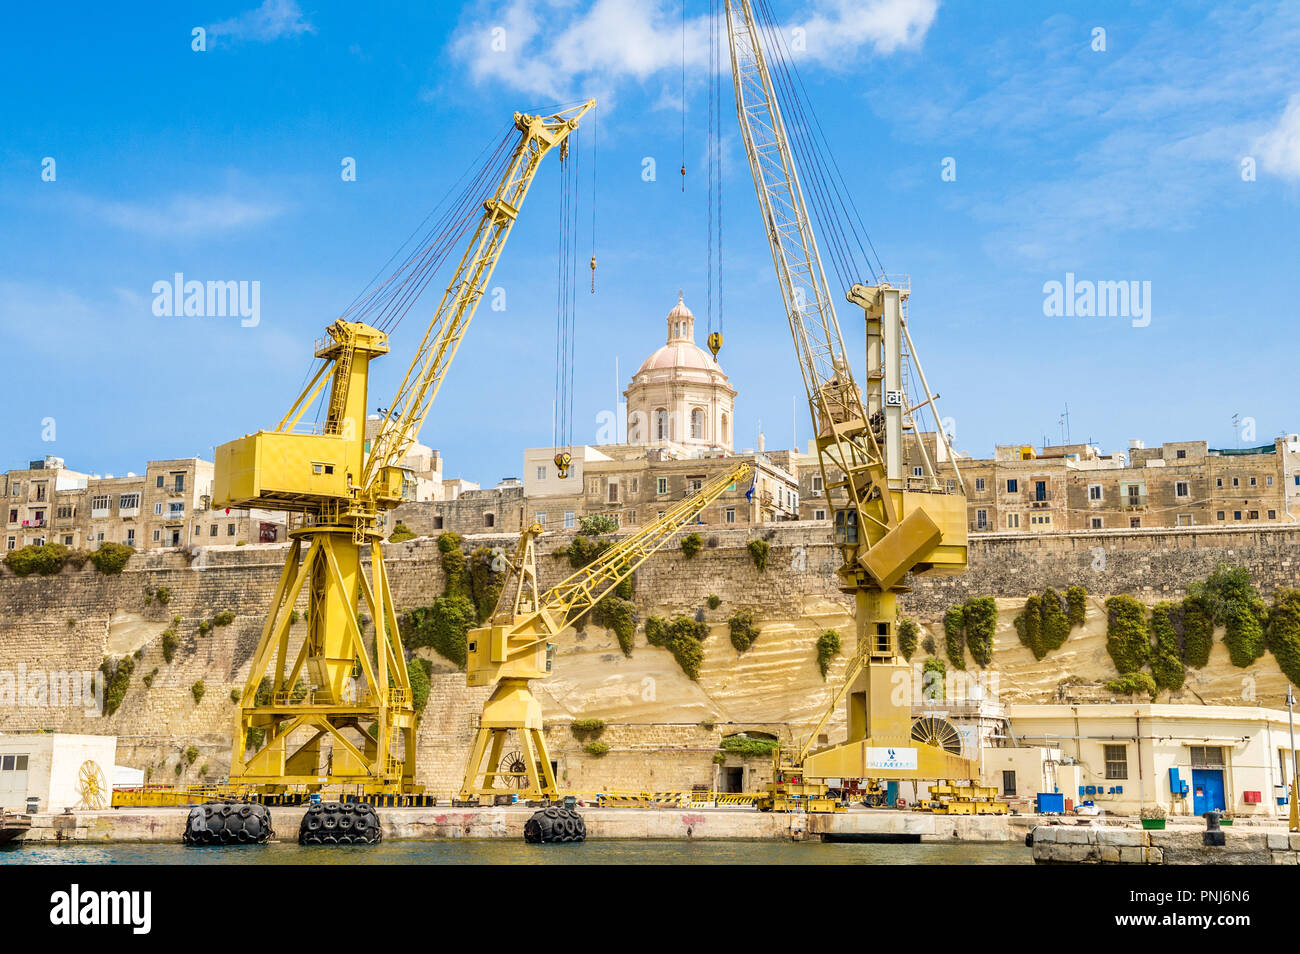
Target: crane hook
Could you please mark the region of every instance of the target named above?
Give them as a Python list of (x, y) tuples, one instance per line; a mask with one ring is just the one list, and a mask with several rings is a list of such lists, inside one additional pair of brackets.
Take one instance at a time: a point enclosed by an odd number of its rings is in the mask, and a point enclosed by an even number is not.
[(707, 344), (715, 359), (723, 344), (723, 337), (721, 332), (716, 331), (709, 334), (707, 340)]

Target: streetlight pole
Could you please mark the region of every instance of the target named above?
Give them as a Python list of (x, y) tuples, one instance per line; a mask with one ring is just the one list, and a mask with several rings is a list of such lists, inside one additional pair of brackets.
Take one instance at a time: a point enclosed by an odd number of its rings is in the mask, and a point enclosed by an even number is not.
[(1289, 791), (1289, 831), (1300, 831), (1300, 809), (1297, 805), (1297, 777), (1300, 773), (1300, 755), (1296, 751), (1293, 707), (1295, 700), (1291, 685), (1288, 683), (1287, 694), (1288, 717), (1291, 751), (1292, 749), (1293, 773)]

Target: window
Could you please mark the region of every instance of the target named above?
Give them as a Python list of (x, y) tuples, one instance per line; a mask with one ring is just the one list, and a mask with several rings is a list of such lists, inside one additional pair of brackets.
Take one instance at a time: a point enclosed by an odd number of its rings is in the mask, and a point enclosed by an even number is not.
[(670, 437), (669, 418), (668, 414), (665, 409), (659, 408), (654, 412), (656, 433), (656, 439), (661, 440), (666, 440)]
[(1104, 520), (1100, 517), (1092, 517), (1090, 520), (1090, 529), (1104, 529)]
[(212, 524), (209, 529), (209, 536), (213, 537), (217, 536), (218, 532), (218, 527), (216, 524)]
[(1274, 479), (1272, 475), (1268, 475), (1266, 478), (1266, 486), (1270, 486), (1270, 487), (1274, 485)]
[(495, 526), (495, 515), (491, 513), (485, 513), (483, 518), (485, 527), (491, 528)]
[(1175, 496), (1179, 498), (1186, 498), (1190, 496), (1190, 489), (1189, 482), (1185, 481), (1177, 481), (1175, 484)]
[(9, 522), (14, 523), (18, 522), (18, 509), (10, 509), (9, 514)]
[(1223, 479), (1220, 477), (1216, 479), (1216, 488), (1223, 488)]
[(1018, 492), (1018, 483), (1016, 479), (1008, 479), (1006, 482), (1006, 492), (1010, 494)]
[(109, 512), (111, 508), (111, 495), (97, 495), (92, 498), (92, 516), (97, 511), (101, 511), (105, 513)]
[[(185, 484), (185, 478), (184, 474), (176, 474), (175, 477), (174, 488), (176, 493), (180, 493), (183, 492)], [(332, 473), (332, 468), (327, 468), (326, 473)]]
[(725, 412), (720, 415), (720, 440), (724, 443), (729, 440), (728, 423), (728, 416)]
[(976, 530), (988, 530), (988, 512), (984, 509), (980, 509), (976, 511)]
[(1215, 746), (1190, 746), (1190, 757), (1193, 768), (1203, 768), (1220, 769), (1225, 767), (1223, 748)]
[(688, 480), (688, 485), (690, 492), (694, 493), (702, 489), (703, 481), (701, 478), (693, 478)]
[(1232, 486), (1235, 488), (1240, 486), (1240, 479), (1237, 477), (1232, 477)]
[(975, 490), (978, 492), (984, 492), (986, 488), (985, 478), (981, 477), (975, 478)]
[(1257, 478), (1253, 476), (1249, 478), (1249, 486), (1253, 487), (1257, 487)]
[(565, 511), (563, 518), (563, 525), (565, 529), (570, 529), (574, 528), (576, 520), (575, 513), (574, 511)]
[(544, 511), (535, 513), (535, 518), (534, 522), (544, 527), (546, 526), (547, 515)]
[(1186, 459), (1186, 450), (1181, 449), (1176, 451), (1176, 459)]
[(45, 482), (35, 483), (35, 500), (38, 502), (43, 502), (46, 498), (46, 486)]
[(611, 478), (608, 484), (608, 494), (607, 499), (609, 503), (613, 504), (619, 502), (619, 486), (617, 480)]
[(1248, 519), (1255, 520), (1259, 519), (1259, 510), (1249, 510), (1248, 513)]
[(912, 477), (920, 478), (924, 476), (924, 472), (923, 467), (919, 466), (914, 466), (912, 469)]
[(705, 438), (705, 432), (704, 411), (700, 408), (695, 408), (691, 410), (690, 419), (691, 435), (692, 439), (701, 440)]
[(1002, 780), (1003, 794), (1006, 796), (1016, 796), (1016, 774), (1014, 770), (1004, 770), (1002, 773)]
[(71, 547), (73, 544), (73, 539), (74, 539), (72, 535), (65, 535), (63, 539), (64, 545)]
[(156, 487), (160, 489), (164, 487), (165, 481), (164, 475), (158, 475), (156, 479)]
[(135, 542), (135, 529), (130, 527), (127, 531), (126, 543), (129, 545), (134, 546)]
[(639, 490), (639, 477), (635, 476), (631, 478), (630, 493), (633, 494), (637, 494)]
[(823, 509), (815, 509), (814, 512), (814, 519), (820, 521), (826, 519), (826, 511)]
[(539, 481), (545, 481), (546, 477), (547, 469), (544, 465), (536, 467), (536, 479)]
[(1225, 511), (1217, 511), (1217, 519), (1221, 521), (1225, 520)]
[(8, 755), (0, 756), (0, 771), (13, 771), (24, 772), (28, 771), (28, 764), (29, 756), (25, 754), (21, 755)]
[(814, 475), (811, 480), (811, 489), (814, 495), (820, 494), (823, 490), (823, 479), (821, 475)]
[(169, 502), (168, 509), (168, 520), (183, 519), (185, 510), (183, 502)]
[(160, 516), (162, 515), (163, 509), (162, 511), (163, 506), (162, 502), (156, 502), (154, 506), (154, 514)]
[(1272, 509), (1267, 511), (1267, 520), (1276, 520), (1276, 511)]
[(126, 493), (119, 496), (119, 510), (138, 510), (140, 503), (140, 493)]
[(656, 480), (656, 494), (663, 495), (668, 493), (668, 479), (664, 477), (658, 477)]
[(11, 488), (11, 495), (16, 497), (21, 496), (21, 481), (13, 481)]
[(1234, 514), (1233, 519), (1238, 521), (1242, 519), (1242, 511), (1238, 510), (1233, 512)]
[(1177, 526), (1193, 526), (1195, 521), (1193, 514), (1177, 514)]
[(236, 530), (236, 524), (230, 522), (227, 526), (227, 536), (235, 536)]
[(154, 529), (152, 535), (152, 539), (154, 543), (160, 542), (161, 538), (161, 531), (158, 529)]
[(1013, 513), (1007, 515), (1007, 527), (1010, 529), (1015, 529), (1020, 527), (1020, 519), (1019, 514)]
[(1130, 528), (1136, 529), (1141, 527), (1141, 518), (1137, 517), (1130, 517)]
[(1123, 745), (1112, 745), (1108, 744), (1103, 746), (1105, 763), (1105, 778), (1109, 780), (1124, 780), (1128, 779), (1127, 770), (1127, 747)]
[(728, 524), (734, 524), (736, 521), (736, 511), (734, 507), (729, 507), (725, 509), (724, 518), (724, 522)]
[(433, 525), (432, 529), (437, 530), (442, 530), (444, 526), (444, 519), (442, 515), (433, 516)]

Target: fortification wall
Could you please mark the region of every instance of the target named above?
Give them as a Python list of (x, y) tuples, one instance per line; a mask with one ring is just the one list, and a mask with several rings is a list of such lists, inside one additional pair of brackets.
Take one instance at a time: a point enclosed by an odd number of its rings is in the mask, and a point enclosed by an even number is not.
[[(834, 585), (838, 554), (828, 542), (824, 523), (793, 523), (765, 528), (705, 531), (706, 546), (691, 562), (671, 547), (638, 570), (635, 593), (638, 616), (702, 613), (711, 630), (698, 682), (687, 678), (666, 650), (648, 646), (640, 631), (632, 657), (622, 655), (612, 634), (593, 626), (561, 637), (553, 676), (536, 687), (548, 721), (547, 742), (569, 788), (670, 788), (719, 782), (724, 768), (742, 768), (748, 785), (761, 779), (765, 765), (732, 757), (721, 767), (711, 761), (721, 737), (739, 731), (759, 731), (785, 738), (801, 737), (829, 700), (854, 646), (848, 600)], [(150, 770), (151, 781), (195, 780), (201, 767), (217, 777), (228, 768), (233, 690), (241, 686), (285, 557), (285, 547), (204, 548), (193, 561), (176, 551), (137, 554), (119, 576), (103, 577), (89, 565), (50, 577), (20, 578), (0, 569), (0, 673), (28, 670), (95, 670), (104, 658), (142, 652), (124, 702), (112, 717), (92, 718), (78, 707), (0, 706), (0, 731), (49, 729), (119, 735), (119, 762)], [(1127, 592), (1148, 603), (1182, 597), (1187, 583), (1204, 578), (1220, 561), (1248, 567), (1266, 596), (1279, 586), (1300, 586), (1300, 528), (1153, 530), (981, 535), (971, 539), (971, 571), (960, 577), (918, 580), (901, 604), (930, 633), (948, 606), (972, 596), (996, 595), (1000, 610), (993, 665), (1007, 702), (1053, 701), (1114, 676), (1105, 652), (1104, 596)], [(458, 784), (473, 724), (487, 690), (465, 688), (463, 674), (428, 650), (419, 651), (435, 662), (430, 697), (419, 732), (420, 779), (438, 789)], [(1087, 623), (1059, 650), (1040, 663), (1017, 640), (1011, 622), (1029, 593), (1078, 583), (1091, 593)], [(1188, 685), (1171, 701), (1280, 704), (1286, 683), (1269, 655), (1248, 669), (1233, 668), (1218, 643), (1207, 668), (1189, 672)], [(387, 546), (389, 573), (399, 610), (427, 604), (444, 591), (439, 554), (433, 538)], [(566, 728), (572, 718), (604, 718), (609, 755), (593, 759)], [(762, 635), (743, 656), (729, 644), (726, 620), (740, 608), (754, 612)], [(539, 548), (542, 584), (550, 585), (572, 572), (567, 560), (554, 555), (569, 539), (546, 537)], [(824, 680), (816, 663), (815, 640), (831, 627), (843, 635), (843, 649)], [(171, 664), (162, 659), (161, 636), (176, 615), (181, 643)], [(761, 535), (771, 546), (766, 572), (756, 569), (746, 544)], [(197, 624), (223, 610), (235, 613), (235, 622), (200, 635)], [(513, 536), (467, 537), (466, 548), (513, 545)], [(182, 764), (181, 753), (191, 744), (201, 753), (192, 766)], [(170, 592), (166, 606), (145, 596), (161, 587)], [(825, 730), (832, 741), (844, 731), (837, 718)], [(203, 680), (204, 698), (196, 705), (190, 687)], [(715, 611), (706, 607), (711, 593), (723, 601)], [(156, 669), (149, 689), (142, 679)]]

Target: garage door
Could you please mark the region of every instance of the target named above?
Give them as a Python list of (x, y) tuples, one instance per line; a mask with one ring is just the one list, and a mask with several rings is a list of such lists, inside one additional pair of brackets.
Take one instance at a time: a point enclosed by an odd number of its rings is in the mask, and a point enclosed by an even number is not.
[(0, 807), (20, 811), (24, 810), (28, 784), (28, 754), (0, 754)]

